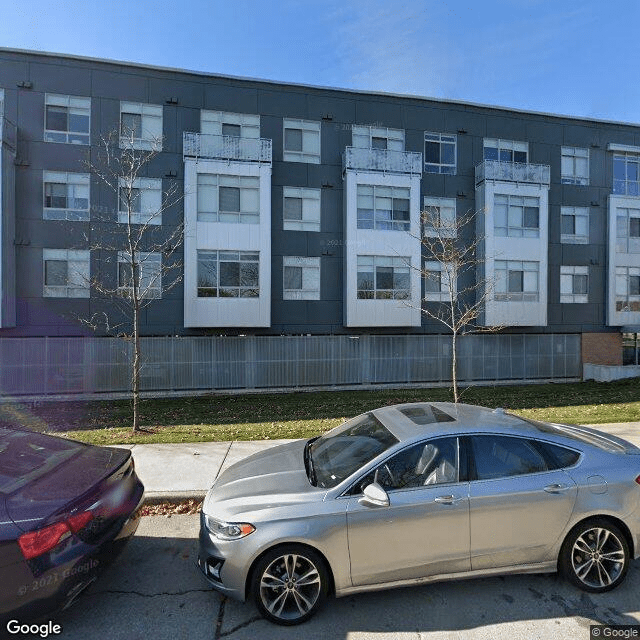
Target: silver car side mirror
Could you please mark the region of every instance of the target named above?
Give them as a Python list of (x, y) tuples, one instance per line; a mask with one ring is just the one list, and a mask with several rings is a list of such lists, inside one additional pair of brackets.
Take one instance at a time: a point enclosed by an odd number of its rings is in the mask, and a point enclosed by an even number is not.
[(388, 494), (379, 484), (374, 482), (374, 483), (368, 485), (364, 488), (363, 495), (358, 501), (361, 505), (368, 507), (388, 507), (390, 503)]

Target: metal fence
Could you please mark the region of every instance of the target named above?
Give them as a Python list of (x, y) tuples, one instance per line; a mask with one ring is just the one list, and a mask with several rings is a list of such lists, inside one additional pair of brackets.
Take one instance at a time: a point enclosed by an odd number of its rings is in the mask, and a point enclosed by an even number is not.
[[(360, 336), (167, 337), (142, 338), (143, 361), (141, 387), (145, 391), (192, 391), (322, 386), (448, 382), (451, 378), (451, 337), (432, 335), (413, 335), (397, 336), (364, 335)], [(0, 395), (54, 395), (58, 394), (124, 392), (130, 390), (131, 343), (115, 338), (4, 338), (0, 339)], [(459, 338), (458, 377), (461, 382), (576, 378), (581, 376), (580, 335), (502, 335), (470, 335)]]

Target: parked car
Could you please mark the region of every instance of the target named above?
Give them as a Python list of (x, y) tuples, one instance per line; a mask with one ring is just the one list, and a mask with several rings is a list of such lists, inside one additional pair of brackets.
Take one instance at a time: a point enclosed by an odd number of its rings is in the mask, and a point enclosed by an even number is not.
[(95, 446), (21, 429), (0, 426), (0, 586), (0, 619), (3, 629), (10, 618), (23, 622), (46, 616), (70, 605), (81, 592), (93, 582), (101, 569), (114, 558), (135, 531), (138, 524), (137, 509), (143, 499), (143, 486), (136, 474), (130, 450)]
[(631, 559), (639, 555), (640, 517), (640, 449), (622, 439), (583, 427), (547, 424), (480, 407), (442, 403), (417, 403), (383, 407), (356, 417), (320, 437), (292, 442), (252, 456), (224, 471), (209, 491), (201, 509), (199, 567), (214, 588), (241, 601), (251, 596), (263, 616), (276, 623), (292, 626), (313, 616), (330, 592), (337, 596), (446, 579), (498, 574), (552, 572), (558, 569), (577, 587), (595, 593), (611, 590), (623, 581)]

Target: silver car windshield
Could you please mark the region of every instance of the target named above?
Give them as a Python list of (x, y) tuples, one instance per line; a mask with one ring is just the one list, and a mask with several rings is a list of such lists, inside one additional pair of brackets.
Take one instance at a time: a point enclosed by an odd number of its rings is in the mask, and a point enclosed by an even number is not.
[(310, 444), (310, 452), (317, 486), (325, 488), (331, 488), (337, 485), (380, 454), (399, 441), (373, 414), (367, 413), (352, 419), (330, 431)]

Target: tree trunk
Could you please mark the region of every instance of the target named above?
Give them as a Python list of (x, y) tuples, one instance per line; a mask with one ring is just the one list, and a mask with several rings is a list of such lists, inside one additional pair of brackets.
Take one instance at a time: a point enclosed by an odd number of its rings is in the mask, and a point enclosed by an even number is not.
[(132, 429), (134, 433), (140, 430), (139, 425), (138, 403), (139, 399), (140, 374), (141, 354), (139, 328), (139, 308), (138, 301), (134, 299), (133, 337), (134, 345), (134, 355), (132, 373), (133, 416), (133, 424)]
[(457, 335), (455, 331), (452, 334), (452, 378), (454, 398), (454, 403), (458, 404), (458, 399), (457, 372)]

